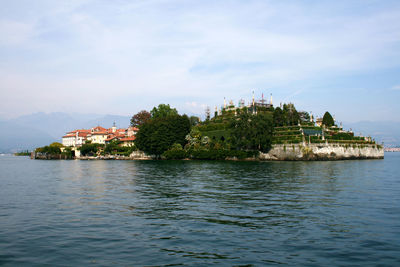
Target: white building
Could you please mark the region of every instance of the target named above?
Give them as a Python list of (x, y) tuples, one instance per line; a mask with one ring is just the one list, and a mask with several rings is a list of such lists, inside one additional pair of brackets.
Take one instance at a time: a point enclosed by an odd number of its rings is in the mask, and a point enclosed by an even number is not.
[(91, 130), (84, 129), (80, 130), (76, 130), (69, 132), (64, 136), (62, 138), (62, 144), (67, 147), (78, 147), (83, 145), (87, 141), (98, 144), (105, 144), (114, 139), (123, 141), (123, 146), (129, 146), (133, 145), (134, 136), (135, 136), (139, 128), (132, 127), (117, 129), (114, 123), (114, 126), (108, 129), (99, 126), (89, 129)]
[(75, 134), (67, 133), (67, 135), (63, 136), (62, 139), (62, 145), (68, 147), (74, 147), (76, 143), (76, 138)]

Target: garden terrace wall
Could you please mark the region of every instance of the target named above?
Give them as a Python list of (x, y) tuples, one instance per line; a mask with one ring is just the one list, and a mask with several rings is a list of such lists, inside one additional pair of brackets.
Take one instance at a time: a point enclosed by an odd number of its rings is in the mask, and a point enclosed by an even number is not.
[(352, 146), (346, 146), (340, 143), (331, 143), (329, 144), (279, 144), (273, 145), (271, 150), (267, 153), (260, 153), (259, 158), (261, 160), (332, 160), (355, 159), (384, 159), (384, 148), (375, 144), (361, 144), (363, 145), (356, 144)]

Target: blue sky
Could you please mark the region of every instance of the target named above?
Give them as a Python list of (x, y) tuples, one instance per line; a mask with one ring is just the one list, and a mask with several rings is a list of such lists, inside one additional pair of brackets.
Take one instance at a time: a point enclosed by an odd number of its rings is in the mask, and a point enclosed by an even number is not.
[(274, 103), (292, 102), (299, 108), (321, 116), (327, 109), (340, 121), (381, 120), (400, 121), (400, 29), (400, 1), (192, 1), (188, 0), (106, 1), (73, 0), (69, 1), (16, 1), (2, 1), (0, 15), (0, 117), (5, 118), (36, 112), (72, 112), (131, 115), (142, 109), (149, 109), (160, 103), (169, 103), (181, 112), (203, 115), (207, 104), (213, 110), (216, 105), (221, 106), (224, 97), (237, 101), (242, 98), (249, 102), (253, 89), (257, 96), (273, 94)]

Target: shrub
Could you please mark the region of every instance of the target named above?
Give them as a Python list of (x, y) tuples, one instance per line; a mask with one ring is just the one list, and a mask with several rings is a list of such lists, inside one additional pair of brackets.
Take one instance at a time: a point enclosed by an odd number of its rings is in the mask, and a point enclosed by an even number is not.
[(187, 152), (192, 159), (207, 160), (223, 160), (229, 157), (235, 157), (239, 159), (244, 159), (250, 157), (256, 156), (260, 152), (256, 151), (248, 151), (236, 150), (218, 149), (220, 150), (214, 149), (194, 149)]
[(161, 155), (167, 159), (182, 159), (186, 158), (186, 154), (187, 154), (185, 150), (183, 150), (182, 145), (178, 143), (174, 143), (169, 150), (166, 151)]
[(82, 156), (86, 156), (87, 155), (92, 156), (96, 154), (99, 150), (99, 149), (103, 147), (104, 145), (99, 144), (95, 143), (91, 144), (91, 143), (87, 144), (83, 144), (79, 149), (81, 153)]

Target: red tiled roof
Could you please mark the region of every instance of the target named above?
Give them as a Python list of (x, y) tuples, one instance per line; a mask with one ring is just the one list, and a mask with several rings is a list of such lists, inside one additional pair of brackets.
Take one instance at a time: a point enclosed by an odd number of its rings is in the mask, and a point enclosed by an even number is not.
[(104, 140), (106, 141), (110, 141), (118, 137), (115, 136), (112, 136)]
[(83, 129), (76, 129), (78, 130), (74, 130), (66, 133), (68, 134), (77, 133), (75, 132), (81, 133), (82, 132), (87, 133), (91, 132), (91, 130)]
[(88, 137), (86, 136), (90, 133), (84, 132), (79, 132), (78, 135), (80, 137)]
[(105, 135), (109, 134), (105, 131), (100, 131), (92, 133), (92, 135)]
[[(127, 130), (123, 128), (119, 128), (121, 129), (116, 129), (115, 133), (116, 132), (124, 132)], [(108, 132), (113, 133), (113, 132), (112, 128), (107, 129)]]
[(98, 126), (93, 128), (92, 127), (93, 131), (98, 132), (103, 131), (107, 131), (107, 129), (100, 126)]

